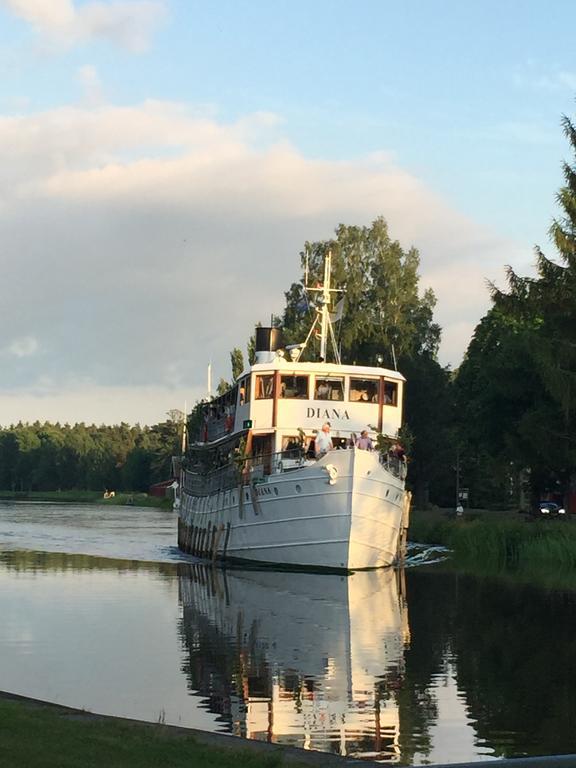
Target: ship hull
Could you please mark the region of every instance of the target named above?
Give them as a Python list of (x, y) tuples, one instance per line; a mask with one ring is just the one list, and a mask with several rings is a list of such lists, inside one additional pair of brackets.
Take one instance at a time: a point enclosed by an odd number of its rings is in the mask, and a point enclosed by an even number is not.
[(272, 474), (246, 484), (202, 496), (186, 492), (187, 479), (183, 479), (179, 513), (179, 546), (185, 552), (209, 559), (245, 561), (291, 568), (322, 569), (349, 571), (384, 567), (393, 564), (397, 556), (399, 536), (406, 504), (404, 483), (380, 463), (377, 453), (357, 450), (333, 451), (318, 461), (302, 467)]

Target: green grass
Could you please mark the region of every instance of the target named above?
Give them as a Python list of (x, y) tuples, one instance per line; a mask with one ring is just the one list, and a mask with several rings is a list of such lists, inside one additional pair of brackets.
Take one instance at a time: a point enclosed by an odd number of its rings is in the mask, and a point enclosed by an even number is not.
[(437, 512), (416, 511), (412, 514), (409, 535), (410, 540), (428, 544), (443, 545), (452, 550), (454, 559), (460, 563), (489, 563), (496, 566), (550, 566), (566, 568), (576, 568), (576, 524), (570, 519), (540, 521), (528, 519), (517, 514), (497, 513), (488, 512), (451, 519)]
[(204, 739), (190, 735), (184, 730), (161, 725), (149, 725), (106, 718), (94, 718), (83, 713), (19, 700), (0, 699), (0, 765), (4, 768), (234, 768), (275, 768), (286, 764), (283, 753), (263, 754), (245, 748), (241, 742), (230, 739), (230, 745), (218, 746), (202, 743)]

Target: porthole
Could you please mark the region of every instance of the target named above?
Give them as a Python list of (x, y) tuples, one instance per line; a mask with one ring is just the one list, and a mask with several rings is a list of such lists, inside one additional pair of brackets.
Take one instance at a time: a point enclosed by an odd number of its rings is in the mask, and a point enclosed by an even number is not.
[(386, 499), (389, 495), (389, 489), (387, 489), (386, 492), (385, 497), (386, 495)]
[(295, 489), (297, 493), (301, 493), (302, 491), (302, 489), (300, 485), (298, 484), (296, 484)]
[(275, 488), (273, 490), (275, 495), (278, 496), (279, 492), (277, 487), (273, 487)]

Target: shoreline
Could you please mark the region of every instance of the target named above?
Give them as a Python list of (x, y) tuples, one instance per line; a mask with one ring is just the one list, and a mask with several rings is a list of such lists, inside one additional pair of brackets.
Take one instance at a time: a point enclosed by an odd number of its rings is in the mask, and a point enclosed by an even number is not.
[(516, 512), (500, 512), (485, 510), (467, 510), (460, 516), (455, 516), (451, 511), (437, 510), (414, 510), (410, 518), (409, 540), (432, 545), (444, 546), (452, 552), (451, 560), (454, 565), (477, 568), (479, 566), (517, 569), (522, 568), (535, 572), (551, 568), (576, 571), (576, 527), (573, 519), (569, 516), (548, 519), (536, 518)]
[[(174, 768), (189, 768), (194, 765), (209, 768), (271, 768), (317, 766), (321, 768), (344, 768), (348, 766), (382, 766), (381, 762), (337, 755), (195, 729), (99, 714), (0, 690), (0, 721), (3, 727), (3, 737), (0, 741), (0, 764), (8, 766), (25, 765), (29, 768), (59, 768), (63, 765), (81, 768), (155, 768), (162, 763)], [(482, 763), (497, 768), (510, 768), (511, 763), (518, 768), (572, 768), (576, 763), (576, 756), (570, 754), (454, 763), (429, 764), (429, 768), (478, 768)]]
[(0, 501), (58, 503), (115, 506), (154, 507), (171, 510), (173, 502), (171, 498), (154, 496), (141, 492), (118, 492), (111, 498), (104, 498), (103, 492), (99, 491), (14, 491), (0, 490)]
[[(4, 766), (17, 763), (2, 762), (12, 742), (22, 741), (27, 751), (25, 763), (29, 768), (60, 768), (57, 755), (51, 763), (46, 753), (42, 730), (46, 727), (67, 758), (66, 765), (98, 765), (122, 768), (133, 765), (145, 768), (157, 766), (155, 750), (165, 754), (170, 751), (170, 759), (165, 762), (175, 768), (202, 765), (226, 768), (279, 768), (283, 765), (341, 768), (350, 765), (376, 766), (378, 763), (292, 747), (190, 728), (100, 714), (0, 690), (0, 722), (13, 717), (17, 727), (11, 722), (8, 743), (4, 737), (0, 742), (0, 761)], [(82, 754), (82, 762), (75, 763), (69, 759), (76, 749)], [(133, 749), (134, 760), (126, 763), (126, 753)], [(117, 755), (117, 760), (110, 762), (109, 751)]]

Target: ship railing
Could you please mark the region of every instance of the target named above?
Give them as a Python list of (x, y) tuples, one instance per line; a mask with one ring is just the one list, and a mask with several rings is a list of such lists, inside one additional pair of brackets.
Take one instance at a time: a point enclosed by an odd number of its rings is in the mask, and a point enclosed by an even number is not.
[(309, 461), (300, 449), (295, 449), (249, 457), (244, 459), (237, 459), (218, 468), (207, 472), (201, 466), (185, 468), (183, 475), (183, 486), (185, 491), (191, 495), (200, 496), (209, 495), (261, 480), (266, 476), (294, 470), (307, 465)]
[[(298, 448), (248, 457), (243, 459), (239, 458), (211, 471), (207, 471), (200, 466), (186, 468), (184, 472), (183, 483), (184, 490), (191, 495), (204, 496), (261, 481), (264, 477), (296, 470), (315, 463), (315, 459), (308, 457), (305, 452)], [(392, 454), (380, 454), (380, 462), (384, 468), (396, 477), (402, 480), (406, 478), (407, 465), (406, 460)]]
[(211, 442), (219, 439), (232, 432), (234, 424), (234, 414), (230, 414), (217, 418), (209, 419), (206, 425), (206, 433), (207, 441)]
[(380, 453), (380, 462), (384, 468), (396, 477), (402, 480), (405, 480), (407, 472), (407, 468), (406, 459), (389, 453)]

